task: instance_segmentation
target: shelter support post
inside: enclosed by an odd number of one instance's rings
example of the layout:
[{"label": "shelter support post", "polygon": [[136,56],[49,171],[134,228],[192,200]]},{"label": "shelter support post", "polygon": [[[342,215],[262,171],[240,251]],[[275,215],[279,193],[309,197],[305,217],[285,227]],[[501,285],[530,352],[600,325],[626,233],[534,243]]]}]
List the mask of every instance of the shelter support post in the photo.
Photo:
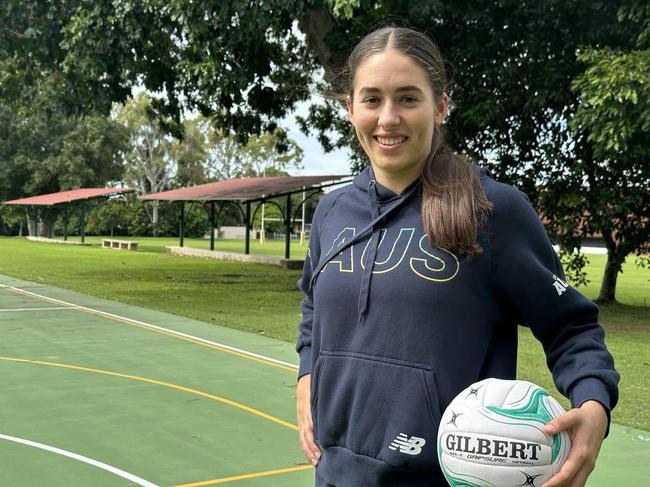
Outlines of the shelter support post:
[{"label": "shelter support post", "polygon": [[290,258],[290,250],[291,230],[291,226],[292,220],[291,216],[292,212],[291,203],[291,194],[288,194],[287,197],[286,211],[285,215],[286,221],[285,250],[285,258],[288,259]]},{"label": "shelter support post", "polygon": [[69,205],[67,203],[64,208],[64,241],[68,241],[68,209]]},{"label": "shelter support post", "polygon": [[210,250],[214,252],[215,246],[215,202],[211,200],[210,207]]},{"label": "shelter support post", "polygon": [[180,244],[179,242],[180,247],[184,247],[184,243],[185,223],[185,202],[181,200],[180,205],[180,223],[179,234]]},{"label": "shelter support post", "polygon": [[81,206],[80,226],[80,230],[81,242],[82,244],[85,243],[85,205],[82,201]]},{"label": "shelter support post", "polygon": [[50,219],[48,227],[48,238],[53,240],[54,236],[54,228],[56,220],[56,211],[55,207],[51,207],[50,210]]},{"label": "shelter support post", "polygon": [[306,198],[305,193],[305,187],[303,187],[302,197],[302,201],[301,205],[302,209],[301,230],[300,235],[300,244],[302,247],[305,243],[305,202]]},{"label": "shelter support post", "polygon": [[250,254],[250,232],[251,224],[250,220],[251,214],[251,205],[250,201],[246,201],[245,228],[245,254],[248,255]]}]

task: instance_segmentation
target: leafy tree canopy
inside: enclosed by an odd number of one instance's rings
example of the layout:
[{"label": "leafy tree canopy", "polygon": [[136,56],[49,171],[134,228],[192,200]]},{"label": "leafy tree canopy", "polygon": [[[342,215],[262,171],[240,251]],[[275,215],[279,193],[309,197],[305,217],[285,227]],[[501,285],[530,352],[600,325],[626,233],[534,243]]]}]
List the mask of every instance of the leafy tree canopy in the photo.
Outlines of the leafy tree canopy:
[{"label": "leafy tree canopy", "polygon": [[0,75],[4,84],[23,86],[20,95],[13,99],[0,98],[0,181],[0,197],[12,198],[58,191],[85,186],[103,185],[111,181],[119,181],[122,176],[121,154],[125,150],[126,132],[104,115],[89,115],[78,117],[67,115],[62,105],[66,103],[59,95],[59,74],[46,71],[39,74],[40,83],[21,85],[21,73],[14,70],[9,60],[0,62]]},{"label": "leafy tree canopy", "polygon": [[[517,184],[548,215],[550,228],[562,229],[561,236],[574,235],[565,222],[580,221],[586,210],[599,217],[590,221],[591,227],[608,235],[607,221],[615,211],[617,220],[643,221],[643,203],[633,199],[648,178],[639,165],[647,164],[643,139],[648,140],[644,80],[650,27],[647,2],[628,0],[597,2],[585,0],[524,2],[508,0],[466,2],[459,0],[233,0],[217,2],[202,0],[109,0],[52,2],[5,0],[0,8],[0,20],[10,27],[0,34],[0,52],[25,72],[26,82],[44,67],[55,75],[64,74],[70,109],[108,111],[113,101],[125,102],[134,86],[141,85],[156,95],[152,105],[165,129],[180,135],[183,109],[196,110],[211,121],[213,127],[246,142],[250,136],[275,131],[277,122],[334,76],[354,45],[373,27],[387,23],[417,27],[435,39],[447,61],[452,80],[450,92],[455,105],[447,121],[449,145],[490,166],[498,179]],[[349,127],[340,106],[327,99],[311,107],[309,115],[301,121],[304,131],[313,130],[326,149],[351,144]],[[612,242],[639,241],[627,233],[631,225],[618,227]],[[355,170],[367,163],[359,150]],[[625,196],[610,200],[612,186]],[[615,186],[610,183],[627,179],[632,184]],[[617,131],[617,116],[625,120]],[[624,248],[613,244],[611,253]],[[620,259],[612,267],[620,269]]]}]

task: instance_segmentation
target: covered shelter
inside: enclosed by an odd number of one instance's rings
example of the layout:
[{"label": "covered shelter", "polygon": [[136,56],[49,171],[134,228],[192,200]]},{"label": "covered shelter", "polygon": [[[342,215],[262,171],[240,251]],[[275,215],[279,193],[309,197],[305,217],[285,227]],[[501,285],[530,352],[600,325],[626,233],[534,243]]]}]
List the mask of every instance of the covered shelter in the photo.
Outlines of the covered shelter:
[{"label": "covered shelter", "polygon": [[[186,216],[185,202],[201,202],[210,206],[210,250],[214,250],[214,235],[217,221],[221,211],[227,203],[235,204],[243,214],[245,225],[245,254],[250,254],[250,231],[257,212],[263,203],[275,205],[280,209],[285,225],[285,258],[290,259],[290,236],[292,225],[296,219],[297,211],[309,199],[319,194],[326,187],[351,182],[351,177],[347,175],[326,175],[322,176],[282,176],[243,178],[228,180],[144,195],[140,199],[178,202],[180,206],[180,247],[184,245],[185,220]],[[292,207],[291,194],[309,192],[294,211]],[[286,202],[284,208],[272,200],[286,196]],[[218,201],[223,202],[217,214],[215,206]],[[237,202],[246,204],[244,211]],[[258,203],[251,213],[252,203]]]},{"label": "covered shelter", "polygon": [[[7,201],[3,203],[4,205],[40,206],[52,207],[64,205],[64,241],[67,241],[68,237],[69,206],[74,203],[79,203],[81,208],[80,225],[80,234],[82,244],[85,240],[85,207],[84,202],[93,199],[112,196],[118,194],[133,192],[135,190],[128,188],[82,188],[52,193]],[[50,239],[54,236],[50,233]]]}]

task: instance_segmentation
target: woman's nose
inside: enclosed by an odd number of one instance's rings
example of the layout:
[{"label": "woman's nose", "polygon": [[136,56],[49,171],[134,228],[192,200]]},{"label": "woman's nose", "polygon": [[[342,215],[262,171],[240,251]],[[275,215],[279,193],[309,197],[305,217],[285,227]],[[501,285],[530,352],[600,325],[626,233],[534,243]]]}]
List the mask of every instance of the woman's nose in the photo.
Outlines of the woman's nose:
[{"label": "woman's nose", "polygon": [[383,104],[379,116],[378,124],[385,129],[399,125],[400,119],[398,111],[398,107],[392,101],[388,101]]}]

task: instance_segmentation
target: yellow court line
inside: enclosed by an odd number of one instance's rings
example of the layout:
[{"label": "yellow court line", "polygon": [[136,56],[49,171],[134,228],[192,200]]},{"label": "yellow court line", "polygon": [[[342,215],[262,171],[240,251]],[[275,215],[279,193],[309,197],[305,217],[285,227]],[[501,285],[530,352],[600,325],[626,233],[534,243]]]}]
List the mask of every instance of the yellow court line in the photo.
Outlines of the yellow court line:
[{"label": "yellow court line", "polygon": [[[187,337],[176,335],[176,334],[153,328],[137,323],[127,318],[118,317],[98,310],[94,310],[85,307],[74,305],[78,310],[89,314],[119,322],[136,327],[193,343],[199,345],[253,361],[272,366],[295,373],[298,369],[289,367],[259,358],[251,356],[221,347],[217,345],[207,343]],[[30,297],[30,298],[46,302],[60,304],[61,300],[26,292],[18,288],[5,287],[13,292]]]},{"label": "yellow court line", "polygon": [[215,479],[185,484],[179,484],[173,487],[197,487],[220,484],[235,481],[248,479],[293,472],[313,469],[313,466],[309,465],[300,466],[262,472],[246,474],[224,478]]},{"label": "yellow court line", "polygon": [[198,390],[170,383],[133,375],[91,368],[60,363],[0,356],[0,360],[12,362],[25,363],[50,366],[77,370],[118,377],[162,386],[186,392],[217,401],[235,408],[237,408],[257,416],[268,420],[298,432],[298,427],[295,425],[253,408],[237,402],[218,396]]}]

